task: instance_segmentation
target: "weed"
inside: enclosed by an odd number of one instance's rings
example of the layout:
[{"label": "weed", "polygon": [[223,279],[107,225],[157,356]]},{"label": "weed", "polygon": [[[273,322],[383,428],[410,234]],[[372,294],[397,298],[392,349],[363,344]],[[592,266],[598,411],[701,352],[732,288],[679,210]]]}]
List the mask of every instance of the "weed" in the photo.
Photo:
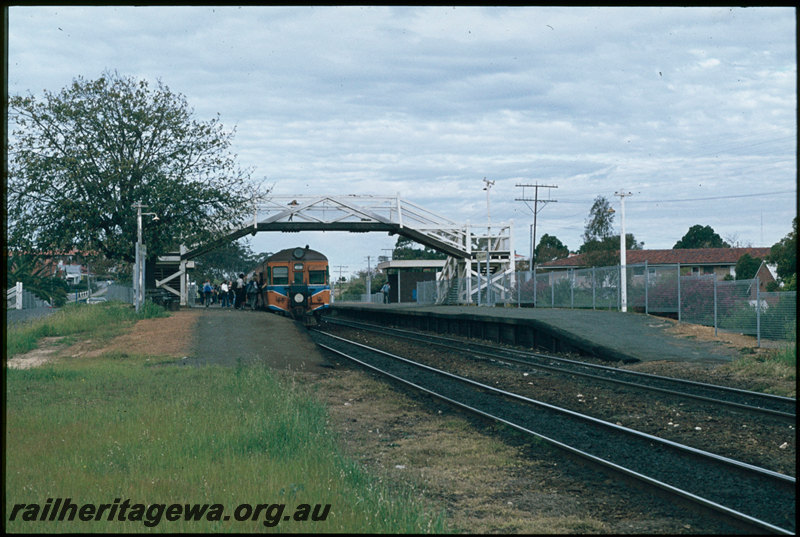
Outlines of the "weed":
[{"label": "weed", "polygon": [[138,314],[131,305],[116,301],[106,303],[91,305],[70,303],[49,316],[9,327],[7,332],[6,349],[8,357],[28,352],[36,348],[40,339],[47,337],[83,335],[91,337],[108,338],[118,334],[127,326],[140,319],[169,316],[162,307],[147,301]]},{"label": "weed", "polygon": [[[146,367],[149,363],[164,362],[164,358],[117,352],[87,360],[67,360],[36,369],[7,369],[5,508],[9,513],[16,503],[44,503],[49,498],[70,498],[74,504],[108,504],[116,498],[129,499],[131,503],[221,504],[229,514],[240,504],[285,503],[288,511],[301,504],[330,504],[330,516],[323,522],[281,520],[279,530],[288,531],[351,533],[411,533],[448,531],[443,513],[431,513],[412,490],[387,485],[341,454],[338,437],[329,430],[327,410],[298,383],[281,381],[265,366],[210,367]],[[64,308],[63,317],[38,326],[39,333],[97,333],[114,318],[118,325],[131,324],[135,319],[123,304]],[[89,522],[28,522],[18,519],[6,522],[9,532],[107,532],[142,531],[141,523],[102,519]],[[250,532],[263,530],[262,520],[235,521],[233,516],[229,521],[162,521],[158,530],[173,532]]]}]

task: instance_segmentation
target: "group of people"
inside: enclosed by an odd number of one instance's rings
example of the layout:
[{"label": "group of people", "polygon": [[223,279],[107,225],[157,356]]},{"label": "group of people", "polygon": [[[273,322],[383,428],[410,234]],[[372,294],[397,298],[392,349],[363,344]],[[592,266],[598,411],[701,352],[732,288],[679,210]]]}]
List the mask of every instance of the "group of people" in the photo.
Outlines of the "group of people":
[{"label": "group of people", "polygon": [[262,306],[261,289],[262,285],[252,277],[246,279],[244,274],[240,273],[236,279],[213,283],[208,278],[199,290],[203,305],[207,307],[217,303],[223,308],[246,309],[256,310]]}]

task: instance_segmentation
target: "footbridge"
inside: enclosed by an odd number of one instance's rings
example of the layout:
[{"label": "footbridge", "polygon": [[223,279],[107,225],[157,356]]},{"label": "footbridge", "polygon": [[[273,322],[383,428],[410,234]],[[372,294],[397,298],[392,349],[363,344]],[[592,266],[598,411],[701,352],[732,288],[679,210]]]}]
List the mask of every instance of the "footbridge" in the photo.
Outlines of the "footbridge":
[{"label": "footbridge", "polygon": [[[343,195],[324,196],[274,196],[254,209],[252,220],[232,226],[229,232],[216,241],[192,247],[182,247],[180,252],[158,258],[164,269],[170,266],[177,269],[168,275],[162,270],[163,279],[156,279],[156,286],[167,290],[179,297],[182,305],[186,305],[187,271],[193,264],[191,260],[224,244],[250,234],[261,232],[343,231],[354,233],[381,232],[402,236],[448,255],[448,261],[440,277],[443,286],[457,277],[468,283],[465,288],[456,291],[459,302],[468,303],[481,286],[493,285],[496,292],[506,292],[502,287],[503,276],[514,271],[514,257],[511,241],[512,223],[500,224],[491,229],[457,223],[398,196]],[[478,284],[472,288],[469,276],[475,276]],[[179,289],[175,289],[170,283],[180,280]]]}]

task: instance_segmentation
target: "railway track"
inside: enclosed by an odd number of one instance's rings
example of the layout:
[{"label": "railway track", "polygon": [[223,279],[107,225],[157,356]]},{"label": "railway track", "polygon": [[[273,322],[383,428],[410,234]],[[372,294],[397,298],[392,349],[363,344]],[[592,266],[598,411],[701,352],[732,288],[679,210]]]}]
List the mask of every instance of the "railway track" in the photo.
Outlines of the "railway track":
[{"label": "railway track", "polygon": [[319,346],[377,372],[469,411],[505,424],[593,462],[708,508],[759,531],[789,534],[795,532],[795,478],[779,473],[667,440],[490,386],[323,332],[314,330],[311,335]]},{"label": "railway track", "polygon": [[671,395],[773,416],[789,422],[796,422],[796,399],[700,382],[633,371],[543,354],[503,348],[444,337],[346,320],[327,318],[329,323],[385,334],[458,352],[474,359],[485,359],[517,364],[537,369],[589,378],[602,382],[606,382],[643,390]]}]

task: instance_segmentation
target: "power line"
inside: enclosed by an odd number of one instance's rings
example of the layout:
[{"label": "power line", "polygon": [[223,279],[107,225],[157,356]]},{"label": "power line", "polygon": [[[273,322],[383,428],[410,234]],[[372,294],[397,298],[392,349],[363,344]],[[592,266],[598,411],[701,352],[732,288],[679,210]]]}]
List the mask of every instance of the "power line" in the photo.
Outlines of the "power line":
[{"label": "power line", "polygon": [[739,195],[718,196],[698,198],[668,200],[632,200],[633,203],[672,203],[696,201],[701,201],[722,199],[745,198],[749,198],[766,197],[772,195],[795,193],[797,190],[787,190],[785,191],[777,191],[769,193],[763,193]]},{"label": "power line", "polygon": [[[775,195],[790,194],[796,193],[796,190],[783,190],[785,191],[762,192],[758,193],[737,195],[719,196],[696,198],[677,199],[671,200],[631,200],[632,203],[676,203],[683,202],[702,201],[722,199],[747,198],[752,198],[767,197]],[[575,204],[592,203],[595,200],[561,200],[562,203]]]},{"label": "power line", "polygon": [[[522,198],[516,198],[515,201],[523,201],[533,213],[534,217],[532,232],[530,251],[530,270],[533,270],[534,264],[534,256],[536,232],[537,216],[539,210],[539,203],[543,204],[542,208],[548,203],[557,201],[549,198],[546,200],[540,200],[538,196],[538,188],[558,188],[558,186],[552,185],[541,185],[537,184],[517,184],[516,187],[522,187],[523,191]],[[535,190],[534,199],[525,198],[525,187],[536,189]],[[532,208],[529,204],[530,200],[535,204]]]}]

